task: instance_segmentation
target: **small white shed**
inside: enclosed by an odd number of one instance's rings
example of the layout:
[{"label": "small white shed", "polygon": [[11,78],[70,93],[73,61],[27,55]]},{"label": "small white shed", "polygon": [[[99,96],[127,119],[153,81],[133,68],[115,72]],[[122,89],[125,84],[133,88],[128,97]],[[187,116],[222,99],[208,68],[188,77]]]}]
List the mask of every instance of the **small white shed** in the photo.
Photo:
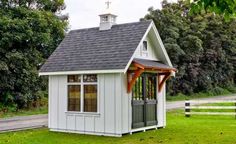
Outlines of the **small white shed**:
[{"label": "small white shed", "polygon": [[100,15],[101,19],[100,27],[94,28],[74,30],[69,32],[61,43],[41,68],[39,74],[49,76],[49,122],[48,126],[51,131],[67,132],[111,136],[122,136],[122,134],[131,133],[137,131],[144,131],[147,129],[166,127],[166,97],[165,82],[169,77],[175,73],[176,69],[173,67],[156,28],[152,21],[145,21],[123,24],[115,24],[116,16],[110,13],[105,14]]}]

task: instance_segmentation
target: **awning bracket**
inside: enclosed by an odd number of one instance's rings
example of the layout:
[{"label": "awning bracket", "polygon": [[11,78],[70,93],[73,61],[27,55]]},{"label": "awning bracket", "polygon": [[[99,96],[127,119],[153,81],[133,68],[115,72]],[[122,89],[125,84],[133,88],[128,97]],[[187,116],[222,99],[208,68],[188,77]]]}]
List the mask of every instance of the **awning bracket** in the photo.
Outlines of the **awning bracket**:
[{"label": "awning bracket", "polygon": [[[159,73],[158,76],[158,92],[162,92],[161,91],[165,83],[171,76],[171,72],[167,72],[165,73]],[[163,79],[161,81],[161,76],[164,75]]]},{"label": "awning bracket", "polygon": [[130,93],[132,89],[132,88],[135,83],[137,79],[144,71],[144,69],[140,68],[138,68],[134,73],[133,77],[131,72],[128,72],[128,79],[127,77],[128,83],[127,92]]}]

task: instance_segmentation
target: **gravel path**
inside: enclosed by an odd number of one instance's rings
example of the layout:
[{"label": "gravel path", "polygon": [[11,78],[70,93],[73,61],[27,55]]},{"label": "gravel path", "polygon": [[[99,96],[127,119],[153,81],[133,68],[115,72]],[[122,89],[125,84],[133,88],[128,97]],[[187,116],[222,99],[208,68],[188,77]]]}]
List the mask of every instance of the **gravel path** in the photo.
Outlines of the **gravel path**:
[{"label": "gravel path", "polygon": [[35,128],[46,127],[48,122],[48,115],[46,114],[47,115],[42,115],[24,116],[16,117],[5,119],[0,119],[0,133],[4,132],[13,131],[17,131],[22,130]]}]

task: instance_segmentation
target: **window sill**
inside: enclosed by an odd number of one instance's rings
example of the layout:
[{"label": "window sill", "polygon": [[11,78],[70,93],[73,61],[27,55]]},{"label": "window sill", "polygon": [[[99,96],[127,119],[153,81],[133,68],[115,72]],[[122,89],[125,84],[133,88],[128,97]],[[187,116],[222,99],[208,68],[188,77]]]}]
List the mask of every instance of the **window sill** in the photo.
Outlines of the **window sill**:
[{"label": "window sill", "polygon": [[142,57],[148,57],[148,51],[142,51],[141,54]]},{"label": "window sill", "polygon": [[72,115],[85,116],[100,116],[100,113],[92,112],[77,112],[69,111],[64,112],[68,115]]}]

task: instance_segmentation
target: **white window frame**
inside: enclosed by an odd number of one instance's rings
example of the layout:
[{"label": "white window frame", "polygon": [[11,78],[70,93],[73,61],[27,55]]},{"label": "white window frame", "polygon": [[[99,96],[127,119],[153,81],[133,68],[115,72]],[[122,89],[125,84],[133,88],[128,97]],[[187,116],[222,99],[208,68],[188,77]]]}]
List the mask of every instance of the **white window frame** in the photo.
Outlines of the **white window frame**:
[{"label": "white window frame", "polygon": [[[140,47],[141,51],[140,49],[141,53],[141,56],[144,57],[148,57],[148,42],[149,41],[145,40],[142,42],[141,49]],[[146,50],[144,50],[144,42],[146,42],[147,44]]]},{"label": "white window frame", "polygon": [[[147,52],[148,50],[148,41],[146,40],[144,40],[142,46],[142,51]],[[146,43],[146,48],[144,50],[144,43]]]},{"label": "white window frame", "polygon": [[[97,74],[93,74],[97,76],[97,82],[84,82],[83,77],[84,75],[88,75],[86,74],[73,74],[76,75],[80,75],[81,79],[81,81],[79,82],[68,82],[68,76],[70,75],[67,75],[67,108],[66,112],[69,113],[85,114],[99,114],[99,109],[100,111],[99,106],[100,106],[99,103],[99,84],[98,86],[99,82],[99,78]],[[96,85],[97,87],[97,112],[84,112],[84,85]],[[80,93],[80,111],[68,111],[68,104],[69,100],[68,96],[69,98],[68,86],[70,86],[71,85],[80,85],[81,88]],[[90,75],[92,74],[87,74]]]}]

